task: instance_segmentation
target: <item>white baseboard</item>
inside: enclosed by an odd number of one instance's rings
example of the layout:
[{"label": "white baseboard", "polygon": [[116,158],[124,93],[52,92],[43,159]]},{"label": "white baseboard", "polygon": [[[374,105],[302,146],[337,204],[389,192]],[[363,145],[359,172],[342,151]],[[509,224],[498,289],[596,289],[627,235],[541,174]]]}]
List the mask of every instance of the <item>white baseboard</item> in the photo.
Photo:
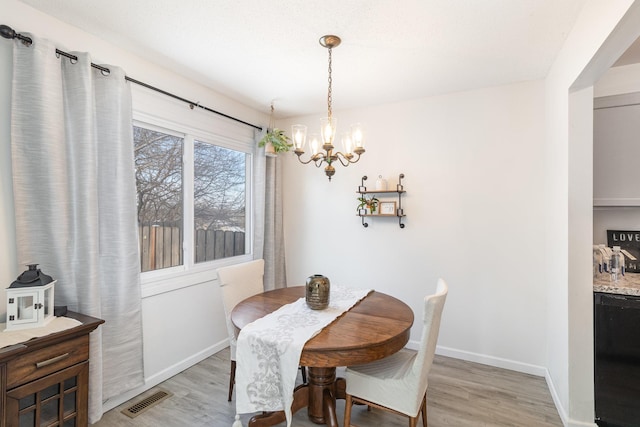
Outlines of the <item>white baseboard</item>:
[{"label": "white baseboard", "polygon": [[546,382],[553,400],[562,422],[565,427],[598,427],[595,422],[584,422],[573,420],[569,418],[565,409],[561,402],[559,397],[555,386],[548,370],[547,371],[545,377]]},{"label": "white baseboard", "polygon": [[145,384],[137,388],[110,399],[103,403],[103,412],[106,412],[124,403],[138,395],[152,388],[177,374],[194,365],[229,346],[228,338],[227,339],[208,347],[197,353],[145,379]]},{"label": "white baseboard", "polygon": [[[599,427],[593,422],[584,422],[570,419],[559,397],[555,386],[547,368],[546,367],[524,363],[507,359],[465,351],[440,346],[436,346],[436,354],[454,358],[483,364],[496,367],[529,374],[546,378],[545,379],[553,401],[564,427]],[[419,343],[411,341],[407,345],[406,347],[417,351]]]},{"label": "white baseboard", "polygon": [[546,382],[551,395],[553,401],[558,412],[564,427],[568,427],[568,417],[565,409],[561,402],[555,386],[548,370],[546,370],[545,377]]},{"label": "white baseboard", "polygon": [[[564,425],[567,427],[598,427],[596,423],[594,422],[582,422],[573,420],[569,420],[567,424]],[[564,424],[564,419],[563,422]]]},{"label": "white baseboard", "polygon": [[[436,354],[463,360],[479,363],[504,369],[507,369],[542,377],[546,376],[547,369],[542,366],[534,365],[503,358],[491,356],[439,346],[436,346]],[[409,343],[413,346],[417,349],[417,343]]]}]

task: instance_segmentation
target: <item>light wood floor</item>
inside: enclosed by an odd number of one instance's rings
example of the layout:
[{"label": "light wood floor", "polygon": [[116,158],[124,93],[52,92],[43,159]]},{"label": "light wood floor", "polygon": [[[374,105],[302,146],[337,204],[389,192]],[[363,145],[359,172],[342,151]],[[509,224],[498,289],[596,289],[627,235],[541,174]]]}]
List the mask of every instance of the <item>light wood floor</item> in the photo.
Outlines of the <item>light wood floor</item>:
[{"label": "light wood floor", "polygon": [[[460,427],[498,426],[549,427],[562,425],[543,378],[445,357],[437,355],[429,377],[429,386],[427,395],[429,427],[451,426]],[[235,411],[234,402],[227,402],[229,363],[228,349],[214,355],[104,415],[101,421],[92,426],[97,427],[127,427],[132,426],[151,427],[230,427],[234,419]],[[408,427],[408,419],[376,409],[367,412],[366,407],[354,406],[352,414],[352,424],[361,427]],[[121,410],[155,392],[158,388],[171,392],[172,396],[133,419],[121,414]],[[308,420],[304,409],[294,415],[293,426],[307,427],[318,426]],[[344,412],[344,401],[339,400],[337,410],[340,426]],[[242,419],[245,427],[251,415],[243,415]]]}]

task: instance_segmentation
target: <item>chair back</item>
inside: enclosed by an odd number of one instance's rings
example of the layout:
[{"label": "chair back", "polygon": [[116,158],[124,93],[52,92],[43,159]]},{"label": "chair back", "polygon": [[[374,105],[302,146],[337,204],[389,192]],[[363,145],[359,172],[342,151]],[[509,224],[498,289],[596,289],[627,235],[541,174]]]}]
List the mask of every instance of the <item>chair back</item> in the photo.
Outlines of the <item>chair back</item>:
[{"label": "chair back", "polygon": [[264,259],[259,259],[253,261],[220,268],[217,271],[218,279],[221,289],[224,309],[229,337],[231,354],[231,360],[236,360],[236,330],[231,320],[231,312],[236,305],[243,300],[264,291],[263,279],[264,273]]},{"label": "chair back", "polygon": [[413,377],[416,381],[417,391],[417,398],[421,400],[427,388],[428,382],[428,374],[431,368],[433,362],[439,331],[442,312],[448,292],[448,287],[445,281],[440,278],[437,284],[436,293],[425,297],[425,303],[424,316],[423,320],[424,324],[420,346],[412,368]]}]

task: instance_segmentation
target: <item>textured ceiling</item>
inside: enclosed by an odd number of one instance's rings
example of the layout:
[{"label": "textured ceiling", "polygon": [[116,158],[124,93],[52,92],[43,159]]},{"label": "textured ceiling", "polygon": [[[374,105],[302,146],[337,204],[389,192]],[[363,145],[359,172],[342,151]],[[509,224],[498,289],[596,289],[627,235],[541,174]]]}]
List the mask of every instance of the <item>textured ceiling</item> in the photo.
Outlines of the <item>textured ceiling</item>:
[{"label": "textured ceiling", "polygon": [[[277,117],[321,113],[326,110],[327,72],[327,51],[317,43],[324,34],[338,34],[344,42],[333,51],[333,108],[342,109],[381,104],[451,92],[544,78],[586,0],[134,0],[20,0],[35,8],[129,50],[139,56],[162,65],[265,113],[274,99]],[[37,33],[37,28],[17,29]],[[130,76],[144,81],[145,76]]]}]

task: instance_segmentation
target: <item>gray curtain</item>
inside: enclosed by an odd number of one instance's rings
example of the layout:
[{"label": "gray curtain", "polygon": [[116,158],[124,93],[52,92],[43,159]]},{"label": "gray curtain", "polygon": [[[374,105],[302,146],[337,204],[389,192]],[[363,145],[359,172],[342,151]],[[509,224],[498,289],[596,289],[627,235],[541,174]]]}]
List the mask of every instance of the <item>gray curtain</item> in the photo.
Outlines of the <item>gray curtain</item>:
[{"label": "gray curtain", "polygon": [[264,129],[262,132],[254,131],[254,138],[255,142],[253,156],[253,184],[252,188],[253,218],[253,249],[254,259],[262,259],[264,255],[264,240],[265,236],[264,231],[265,212],[264,207],[265,202],[266,174],[265,170],[266,166],[266,159],[264,147],[258,147],[258,143],[262,138],[266,132]]},{"label": "gray curtain", "polygon": [[264,281],[266,290],[287,287],[286,276],[285,249],[284,238],[284,228],[282,206],[282,159],[280,156],[286,155],[281,153],[278,157],[267,157],[266,162],[265,174],[266,178],[265,201],[265,227],[264,250],[265,268]]},{"label": "gray curtain", "polygon": [[106,323],[91,335],[89,420],[93,423],[101,418],[103,401],[143,384],[140,271],[137,236],[136,203],[130,89],[122,70],[111,66],[109,76],[91,67],[91,59],[87,53],[74,53],[79,61],[57,58],[53,43],[30,36],[34,42],[30,47],[16,40],[14,47],[14,58],[11,131],[18,262],[38,263],[44,272],[58,280],[55,292],[55,305],[68,305],[70,310],[104,319]]},{"label": "gray curtain", "polygon": [[[287,154],[280,154],[276,157],[266,157],[264,148],[257,148],[254,154],[254,207],[254,258],[264,258],[265,262],[264,285],[266,290],[287,287],[283,219],[282,210],[282,157]],[[262,133],[256,133],[256,142],[260,140],[264,134],[264,130]]]}]

